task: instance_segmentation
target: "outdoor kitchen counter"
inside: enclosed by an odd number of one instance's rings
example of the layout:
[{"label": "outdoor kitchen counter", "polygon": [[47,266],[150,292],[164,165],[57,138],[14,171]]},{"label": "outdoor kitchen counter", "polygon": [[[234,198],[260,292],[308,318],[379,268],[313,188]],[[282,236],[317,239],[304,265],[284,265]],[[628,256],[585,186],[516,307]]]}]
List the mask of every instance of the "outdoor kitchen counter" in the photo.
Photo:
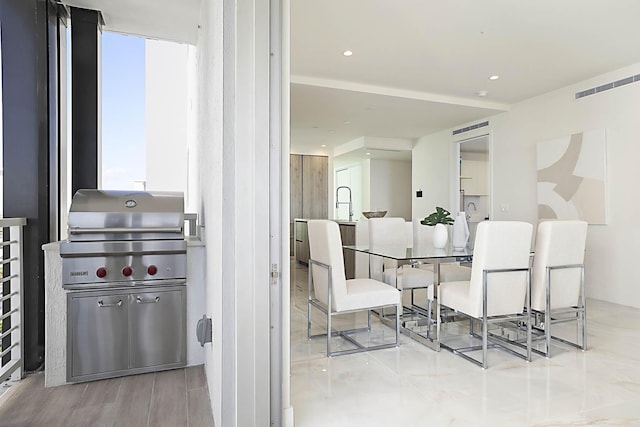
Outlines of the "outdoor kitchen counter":
[{"label": "outdoor kitchen counter", "polygon": [[[52,242],[42,246],[45,256],[45,387],[56,386],[66,384],[67,337],[66,308],[67,301],[66,296],[68,291],[62,288],[62,259],[60,255],[60,242]],[[187,332],[187,366],[200,365],[204,363],[204,350],[196,340],[195,329],[197,322],[205,312],[205,246],[203,242],[196,238],[190,236],[187,240]]]}]

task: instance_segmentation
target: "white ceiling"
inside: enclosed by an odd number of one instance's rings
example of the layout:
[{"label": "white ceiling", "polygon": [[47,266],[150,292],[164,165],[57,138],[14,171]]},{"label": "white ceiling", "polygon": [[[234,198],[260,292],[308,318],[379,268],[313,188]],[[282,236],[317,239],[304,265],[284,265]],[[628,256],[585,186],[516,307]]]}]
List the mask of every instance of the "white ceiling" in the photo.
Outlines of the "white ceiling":
[{"label": "white ceiling", "polygon": [[[328,150],[360,136],[400,138],[414,138],[473,121],[509,109],[511,104],[640,61],[640,0],[439,0],[291,0],[291,138],[293,151]],[[105,30],[195,44],[201,0],[62,0],[67,5],[102,10],[105,22]],[[355,52],[351,58],[343,57],[342,52],[347,49]],[[488,91],[487,97],[477,97],[477,91]],[[498,74],[500,80],[490,81],[487,77]]]},{"label": "white ceiling", "polygon": [[128,34],[183,43],[196,44],[201,0],[182,0],[178,1],[162,0],[61,0],[66,5],[101,11],[105,22],[104,30],[107,31]]},{"label": "white ceiling", "polygon": [[[331,146],[358,136],[415,137],[469,122],[509,108],[510,104],[640,61],[640,0],[464,0],[446,1],[424,0],[293,0],[291,4],[291,71],[292,75],[291,110],[292,146],[303,147],[321,143]],[[489,92],[483,99],[475,94],[483,89]],[[353,57],[343,57],[342,51],[353,50]],[[384,106],[384,109],[366,110],[369,105]],[[497,74],[501,78],[492,82],[487,77]]]}]

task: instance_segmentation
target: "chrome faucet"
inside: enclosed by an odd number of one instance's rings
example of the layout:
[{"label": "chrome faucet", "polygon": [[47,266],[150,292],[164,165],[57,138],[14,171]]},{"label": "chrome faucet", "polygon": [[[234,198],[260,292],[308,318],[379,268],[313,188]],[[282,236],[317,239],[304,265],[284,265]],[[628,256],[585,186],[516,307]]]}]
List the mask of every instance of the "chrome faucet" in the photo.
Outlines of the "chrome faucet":
[{"label": "chrome faucet", "polygon": [[473,205],[474,212],[477,212],[477,209],[475,203],[472,201],[467,204],[466,213],[467,211],[466,217],[468,222],[471,218],[470,209],[471,205]]},{"label": "chrome faucet", "polygon": [[472,201],[467,204],[467,210],[468,212],[470,210],[470,206],[473,205],[474,211],[475,213],[477,210],[475,203]]},{"label": "chrome faucet", "polygon": [[[336,190],[336,208],[339,208],[339,205],[348,203],[349,207],[349,222],[352,222],[353,215],[352,202],[352,195],[350,187],[346,186],[338,186]],[[339,190],[343,188],[346,188],[349,192],[349,201],[347,202],[340,202],[339,199]]]}]

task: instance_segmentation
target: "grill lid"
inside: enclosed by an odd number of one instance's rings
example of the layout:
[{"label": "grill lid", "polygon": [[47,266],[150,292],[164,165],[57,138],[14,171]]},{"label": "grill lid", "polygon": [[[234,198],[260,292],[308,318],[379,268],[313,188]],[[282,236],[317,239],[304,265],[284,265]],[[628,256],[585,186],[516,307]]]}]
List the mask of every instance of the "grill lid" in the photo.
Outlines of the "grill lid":
[{"label": "grill lid", "polygon": [[149,192],[82,189],[77,191],[73,198],[69,213],[69,241],[132,240],[183,239],[184,211],[184,198],[181,192]]}]

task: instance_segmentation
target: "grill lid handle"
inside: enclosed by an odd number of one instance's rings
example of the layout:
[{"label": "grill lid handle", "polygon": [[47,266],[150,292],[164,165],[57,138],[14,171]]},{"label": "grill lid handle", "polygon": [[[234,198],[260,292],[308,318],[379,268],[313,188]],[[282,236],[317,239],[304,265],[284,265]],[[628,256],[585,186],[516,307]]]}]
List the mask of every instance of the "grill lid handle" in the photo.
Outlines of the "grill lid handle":
[{"label": "grill lid handle", "polygon": [[127,227],[107,228],[109,227],[101,228],[93,228],[73,227],[69,229],[69,234],[109,234],[132,233],[182,233],[182,227]]}]

